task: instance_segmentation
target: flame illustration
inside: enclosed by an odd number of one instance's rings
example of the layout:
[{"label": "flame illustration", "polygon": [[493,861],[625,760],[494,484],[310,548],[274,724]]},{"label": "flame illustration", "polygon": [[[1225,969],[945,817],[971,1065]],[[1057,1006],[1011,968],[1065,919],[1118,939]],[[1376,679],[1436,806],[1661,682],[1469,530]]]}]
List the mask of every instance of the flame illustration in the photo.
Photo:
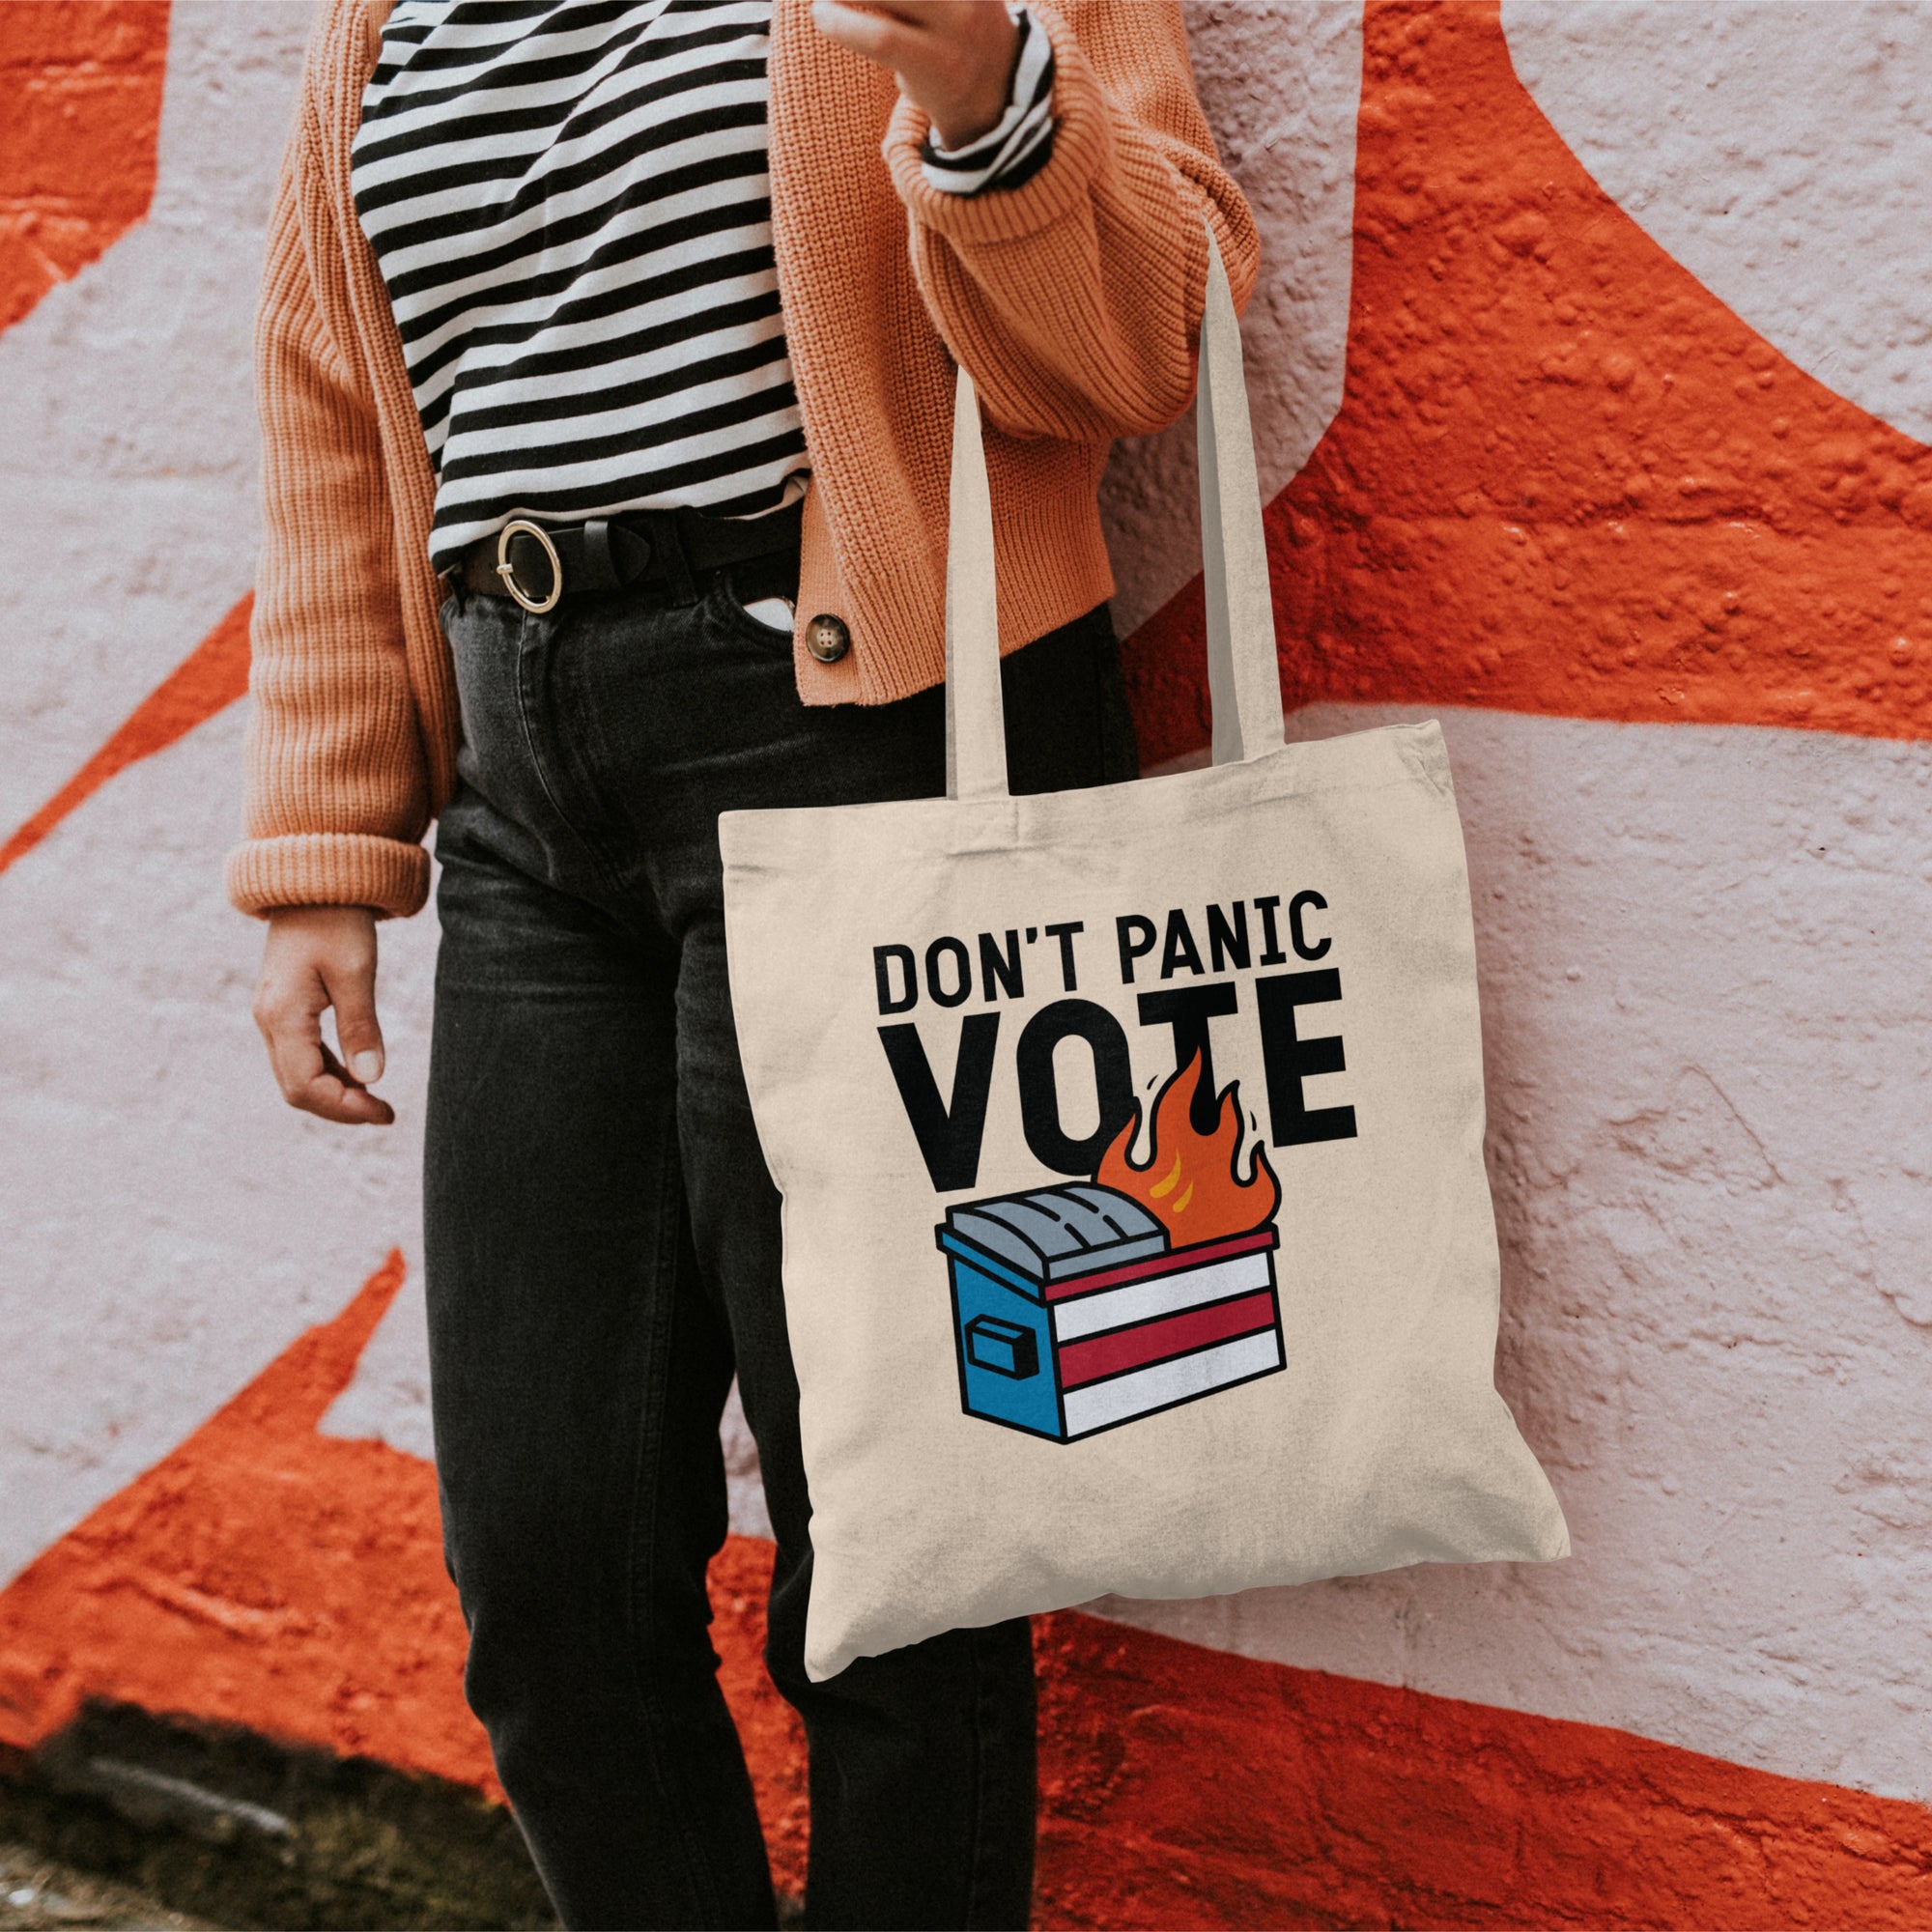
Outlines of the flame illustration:
[{"label": "flame illustration", "polygon": [[1241,1179],[1239,1166],[1244,1131],[1236,1082],[1219,1094],[1212,1132],[1197,1133],[1189,1116],[1200,1058],[1198,1053],[1163,1085],[1153,1103],[1152,1144],[1145,1166],[1134,1164],[1130,1152],[1141,1123],[1140,1104],[1100,1160],[1094,1180],[1143,1204],[1167,1227],[1177,1245],[1190,1245],[1261,1228],[1272,1219],[1280,1203],[1280,1186],[1259,1142],[1248,1178]]}]

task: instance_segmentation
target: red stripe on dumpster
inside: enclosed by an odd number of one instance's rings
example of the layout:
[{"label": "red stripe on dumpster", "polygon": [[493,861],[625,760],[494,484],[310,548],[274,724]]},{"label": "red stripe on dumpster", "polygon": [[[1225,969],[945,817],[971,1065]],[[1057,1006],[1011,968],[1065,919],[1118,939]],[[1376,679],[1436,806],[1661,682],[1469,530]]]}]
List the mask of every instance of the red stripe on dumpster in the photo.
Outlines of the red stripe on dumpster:
[{"label": "red stripe on dumpster", "polygon": [[1231,1339],[1267,1329],[1274,1324],[1273,1293],[1266,1290],[1063,1346],[1059,1353],[1064,1387],[1068,1389]]},{"label": "red stripe on dumpster", "polygon": [[1174,1271],[1179,1262],[1200,1267],[1245,1253],[1275,1247],[1278,1237],[1273,1225],[1252,1233],[1171,1250],[1111,1269],[1045,1283],[1042,1293],[1048,1301],[1064,1300]]}]

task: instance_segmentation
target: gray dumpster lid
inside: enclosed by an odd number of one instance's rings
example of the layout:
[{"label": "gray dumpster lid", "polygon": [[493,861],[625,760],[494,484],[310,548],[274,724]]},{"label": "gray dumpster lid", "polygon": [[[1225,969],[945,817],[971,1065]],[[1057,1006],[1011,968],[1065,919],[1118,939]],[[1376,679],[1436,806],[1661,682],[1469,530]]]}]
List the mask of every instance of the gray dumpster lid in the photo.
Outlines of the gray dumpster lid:
[{"label": "gray dumpster lid", "polygon": [[1114,1189],[1088,1182],[1077,1182],[950,1208],[947,1222],[953,1234],[1037,1280],[1060,1280],[1166,1252],[1170,1243],[1166,1229],[1145,1207]]}]

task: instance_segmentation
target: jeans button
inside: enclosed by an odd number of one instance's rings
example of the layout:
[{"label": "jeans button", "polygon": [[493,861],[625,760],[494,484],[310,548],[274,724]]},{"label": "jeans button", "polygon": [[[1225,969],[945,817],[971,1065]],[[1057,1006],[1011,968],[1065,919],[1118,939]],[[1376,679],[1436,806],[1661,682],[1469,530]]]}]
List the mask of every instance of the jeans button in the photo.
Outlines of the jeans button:
[{"label": "jeans button", "polygon": [[807,635],[807,646],[811,656],[819,663],[829,665],[838,663],[849,652],[851,641],[848,627],[836,615],[821,613],[810,620]]}]

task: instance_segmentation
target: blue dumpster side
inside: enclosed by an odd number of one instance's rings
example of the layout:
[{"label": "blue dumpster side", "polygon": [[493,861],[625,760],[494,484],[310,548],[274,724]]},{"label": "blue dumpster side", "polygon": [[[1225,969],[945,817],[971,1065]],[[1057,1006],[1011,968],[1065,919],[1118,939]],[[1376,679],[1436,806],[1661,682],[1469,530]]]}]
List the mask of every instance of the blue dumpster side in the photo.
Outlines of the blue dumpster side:
[{"label": "blue dumpster side", "polygon": [[[1065,1423],[1057,1389],[1049,1311],[1038,1301],[997,1277],[991,1269],[941,1240],[948,1253],[955,1342],[963,1409],[972,1414],[1054,1440],[1065,1440]],[[1014,1375],[1013,1366],[1033,1372]],[[1022,1338],[1031,1334],[1030,1351]]]}]

